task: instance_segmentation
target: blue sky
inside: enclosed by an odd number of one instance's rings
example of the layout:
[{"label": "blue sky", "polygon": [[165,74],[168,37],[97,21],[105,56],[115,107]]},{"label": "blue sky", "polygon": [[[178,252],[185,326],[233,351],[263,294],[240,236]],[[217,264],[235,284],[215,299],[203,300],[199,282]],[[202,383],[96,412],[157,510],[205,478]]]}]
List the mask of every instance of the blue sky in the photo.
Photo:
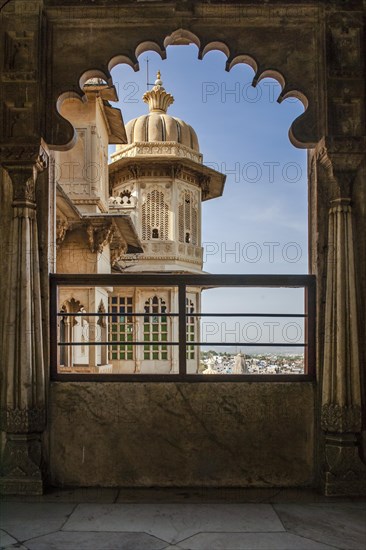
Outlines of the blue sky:
[{"label": "blue sky", "polygon": [[[227,178],[223,197],[202,203],[202,241],[205,252],[204,270],[213,273],[308,273],[307,234],[307,181],[306,150],[297,149],[289,142],[288,131],[292,121],[305,110],[300,101],[293,99],[285,100],[281,105],[276,102],[281,86],[270,78],[262,81],[255,90],[251,85],[253,70],[247,65],[236,65],[229,73],[225,71],[226,56],[220,52],[209,52],[202,61],[197,59],[197,47],[193,46],[168,46],[166,61],[152,51],[139,57],[140,71],[136,72],[126,65],[114,67],[112,74],[120,99],[119,103],[125,122],[149,111],[141,98],[146,89],[146,58],[149,58],[149,80],[154,83],[156,72],[160,68],[165,89],[174,95],[175,101],[168,112],[192,125],[197,133],[204,163],[227,174]],[[264,303],[269,311],[302,311],[302,293],[297,292],[298,300],[279,292],[272,300],[269,289],[251,293],[251,305],[258,308]],[[224,297],[215,301],[218,305],[226,303]]]}]

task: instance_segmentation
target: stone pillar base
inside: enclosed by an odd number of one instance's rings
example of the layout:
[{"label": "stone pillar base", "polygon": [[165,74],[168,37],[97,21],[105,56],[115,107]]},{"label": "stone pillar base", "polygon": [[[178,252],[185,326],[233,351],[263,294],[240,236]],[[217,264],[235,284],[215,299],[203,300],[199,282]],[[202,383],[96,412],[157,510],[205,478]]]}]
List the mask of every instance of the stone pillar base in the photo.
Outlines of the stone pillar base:
[{"label": "stone pillar base", "polygon": [[18,478],[13,478],[9,479],[5,478],[0,478],[0,495],[43,495],[43,484],[42,480],[37,480],[27,479],[20,477]]},{"label": "stone pillar base", "polygon": [[39,433],[35,434],[7,434],[7,438],[2,459],[0,482],[0,493],[7,495],[13,494],[24,495],[39,495],[43,493],[43,487],[42,474],[40,466],[41,462],[41,443]]},{"label": "stone pillar base", "polygon": [[366,496],[366,464],[362,462],[360,456],[356,438],[354,434],[327,434],[326,439],[326,468],[324,482],[324,494],[327,496]]}]

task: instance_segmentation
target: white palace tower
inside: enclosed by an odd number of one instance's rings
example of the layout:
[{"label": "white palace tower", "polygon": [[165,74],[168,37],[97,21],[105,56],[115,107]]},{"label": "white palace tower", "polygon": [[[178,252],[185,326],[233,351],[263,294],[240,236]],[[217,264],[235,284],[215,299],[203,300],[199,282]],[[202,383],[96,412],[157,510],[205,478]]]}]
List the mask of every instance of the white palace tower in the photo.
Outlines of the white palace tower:
[{"label": "white palace tower", "polygon": [[[135,256],[122,255],[115,268],[125,269],[129,272],[165,272],[198,273],[202,271],[201,220],[201,201],[222,196],[225,176],[203,165],[197,136],[193,128],[182,120],[167,114],[167,110],[174,100],[173,96],[165,91],[159,72],[154,87],[143,95],[143,101],[149,105],[149,113],[129,121],[126,125],[128,145],[118,145],[109,168],[109,177],[111,194],[110,209],[129,211],[137,229],[144,252]],[[124,324],[111,322],[111,335],[131,332],[140,340],[155,341],[161,343],[150,346],[138,346],[136,350],[112,350],[110,359],[116,372],[170,373],[178,373],[178,347],[166,347],[161,342],[178,340],[178,319],[158,316],[125,320]],[[178,312],[178,290],[145,288],[129,289],[122,294],[112,294],[109,306],[119,312],[121,307],[131,311],[153,313]],[[191,345],[187,351],[187,372],[196,373],[199,363],[199,348]],[[187,311],[197,313],[200,309],[200,289],[191,288],[187,296]],[[187,317],[187,341],[198,340],[199,332],[197,317]]]}]

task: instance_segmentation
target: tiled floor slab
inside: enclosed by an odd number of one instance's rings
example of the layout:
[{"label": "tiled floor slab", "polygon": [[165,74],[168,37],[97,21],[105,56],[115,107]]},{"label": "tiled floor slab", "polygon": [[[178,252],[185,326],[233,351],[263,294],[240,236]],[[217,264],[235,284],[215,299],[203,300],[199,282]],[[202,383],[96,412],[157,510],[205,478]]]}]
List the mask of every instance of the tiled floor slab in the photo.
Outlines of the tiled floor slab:
[{"label": "tiled floor slab", "polygon": [[365,550],[366,546],[366,508],[364,502],[340,503],[335,502],[326,504],[321,503],[309,504],[274,504],[274,507],[287,531],[339,548],[347,550]]},{"label": "tiled floor slab", "polygon": [[9,535],[8,533],[0,529],[0,548],[2,549],[14,543],[17,543],[17,540]]},{"label": "tiled floor slab", "polygon": [[74,504],[63,504],[55,503],[51,504],[41,503],[1,502],[1,508],[0,512],[1,522],[1,527],[8,533],[18,540],[23,541],[34,537],[43,535],[60,529],[73,510],[75,506]]},{"label": "tiled floor slab", "polygon": [[9,502],[39,502],[37,503],[47,502],[74,503],[74,504],[86,502],[111,503],[116,502],[119,492],[119,488],[98,488],[90,487],[88,488],[62,489],[49,489],[44,495],[34,496],[29,495],[18,497],[20,496],[7,496],[6,499]]},{"label": "tiled floor slab", "polygon": [[151,489],[140,488],[136,489],[125,489],[121,488],[116,502],[122,502],[126,503],[131,502],[149,503],[154,502],[169,502],[173,503],[188,502],[229,502],[233,503],[242,502],[267,502],[273,497],[278,494],[279,489],[253,488],[238,489],[232,488],[196,488],[179,489],[173,488]]},{"label": "tiled floor slab", "polygon": [[166,548],[167,543],[144,533],[95,532],[72,532],[58,531],[58,532],[30,540],[25,543],[29,550],[133,550],[162,550]]},{"label": "tiled floor slab", "polygon": [[108,505],[80,504],[63,527],[67,531],[108,531],[145,532],[153,535],[170,543],[175,543],[199,532],[205,531],[240,532],[249,532],[284,531],[283,526],[271,506],[266,504],[196,504],[120,504]]},{"label": "tiled floor slab", "polygon": [[334,550],[335,546],[330,546],[323,544],[295,535],[288,533],[201,533],[179,543],[181,548],[187,550],[285,550]]},{"label": "tiled floor slab", "polygon": [[2,550],[27,550],[29,549],[25,546],[21,544],[17,543],[16,543],[13,545],[7,546],[7,547]]}]

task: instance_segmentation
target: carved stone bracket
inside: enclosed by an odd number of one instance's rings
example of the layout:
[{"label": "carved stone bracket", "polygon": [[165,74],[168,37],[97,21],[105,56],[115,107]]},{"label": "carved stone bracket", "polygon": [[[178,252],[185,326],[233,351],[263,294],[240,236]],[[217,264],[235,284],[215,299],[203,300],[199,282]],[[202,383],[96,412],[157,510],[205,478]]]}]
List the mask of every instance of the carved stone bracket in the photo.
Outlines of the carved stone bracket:
[{"label": "carved stone bracket", "polygon": [[102,253],[104,246],[110,243],[113,237],[115,229],[112,222],[106,222],[102,224],[95,226],[91,223],[87,225],[88,242],[91,252],[95,252]]},{"label": "carved stone bracket", "polygon": [[326,171],[329,181],[333,184],[335,192],[333,198],[351,197],[352,185],[360,165],[365,157],[366,151],[366,141],[364,138],[352,137],[350,138],[325,138],[319,142],[315,151],[315,155],[316,159]]},{"label": "carved stone bracket", "polygon": [[111,252],[111,266],[114,267],[122,257],[122,256],[126,254],[127,250],[127,243],[123,243],[125,244],[121,244],[117,247],[112,249]]},{"label": "carved stone bracket", "polygon": [[56,222],[56,244],[57,248],[59,248],[64,240],[67,232],[70,227],[70,225],[66,219],[57,219]]},{"label": "carved stone bracket", "polygon": [[202,191],[202,199],[205,199],[208,195],[209,191],[210,177],[208,176],[202,175],[199,177],[199,181]]}]

